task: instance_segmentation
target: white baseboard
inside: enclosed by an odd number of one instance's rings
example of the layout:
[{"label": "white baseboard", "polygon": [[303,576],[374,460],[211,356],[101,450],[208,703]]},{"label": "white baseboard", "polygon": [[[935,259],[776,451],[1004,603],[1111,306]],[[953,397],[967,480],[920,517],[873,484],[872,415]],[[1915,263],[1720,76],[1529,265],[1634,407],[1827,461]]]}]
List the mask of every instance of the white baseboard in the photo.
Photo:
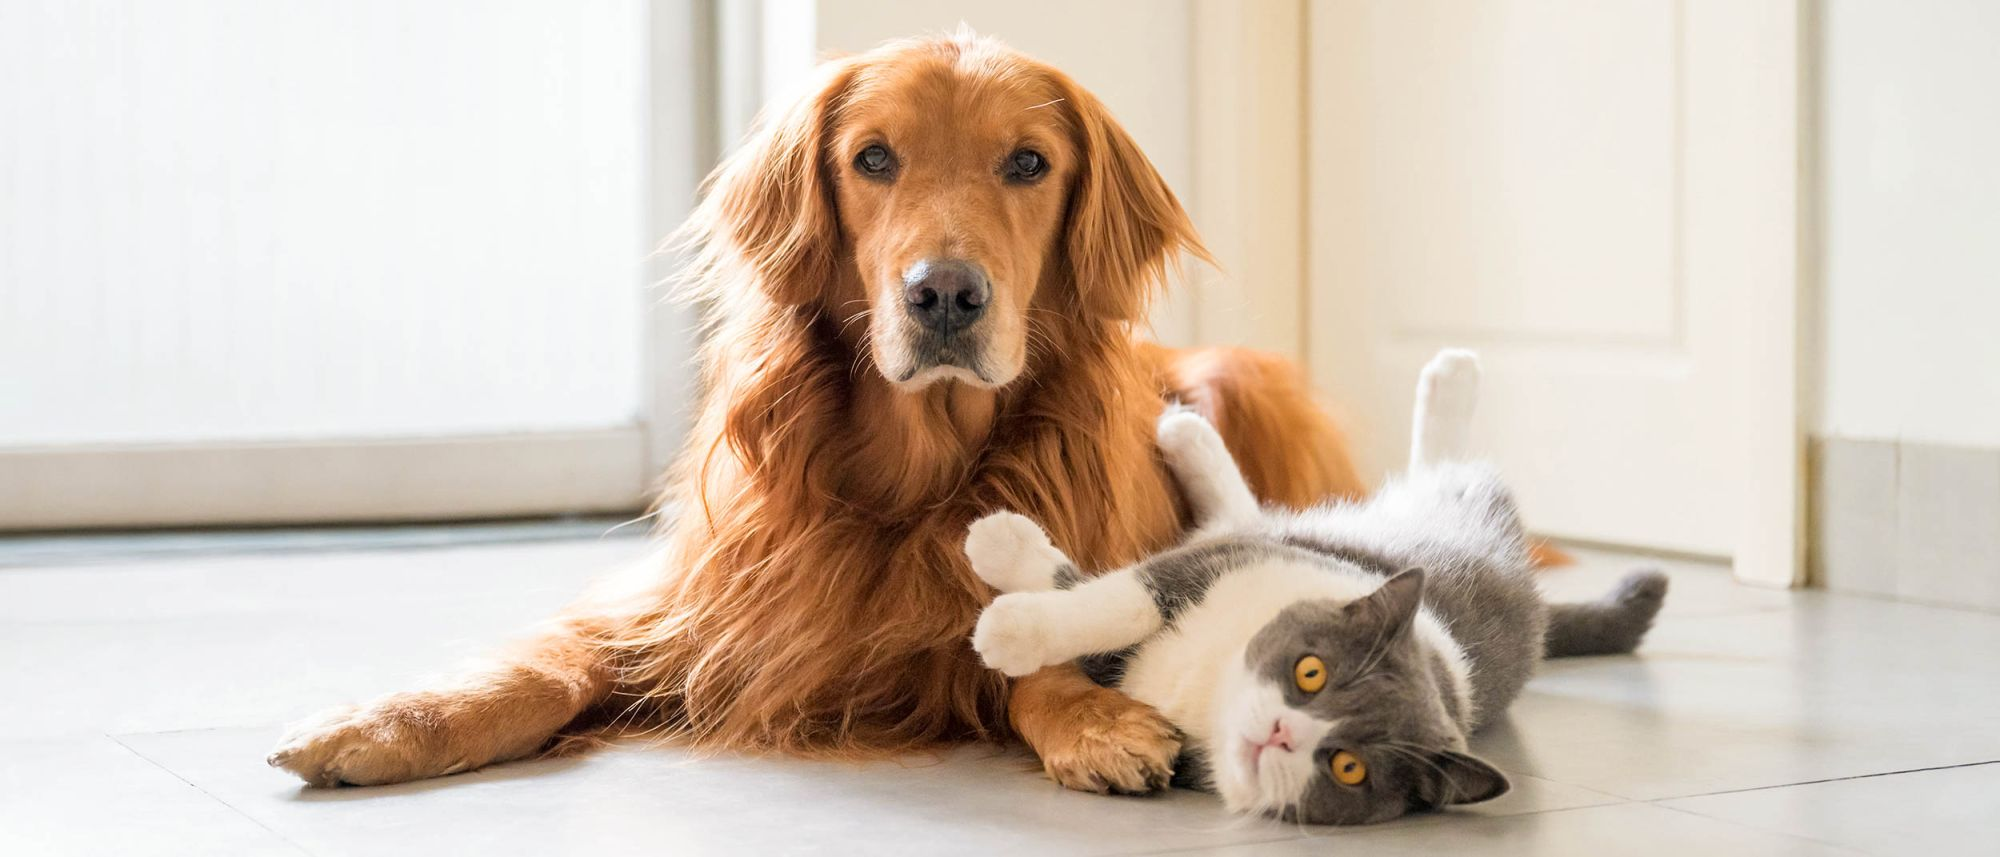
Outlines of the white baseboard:
[{"label": "white baseboard", "polygon": [[2000,610],[2000,449],[1947,446],[1922,442],[1831,437],[1817,439],[1812,448],[1810,565],[1813,582],[1828,589],[1973,609]]},{"label": "white baseboard", "polygon": [[634,426],[586,431],[424,438],[210,444],[26,448],[0,450],[0,530],[32,530],[459,519],[635,510],[647,501],[651,482],[644,431]]}]

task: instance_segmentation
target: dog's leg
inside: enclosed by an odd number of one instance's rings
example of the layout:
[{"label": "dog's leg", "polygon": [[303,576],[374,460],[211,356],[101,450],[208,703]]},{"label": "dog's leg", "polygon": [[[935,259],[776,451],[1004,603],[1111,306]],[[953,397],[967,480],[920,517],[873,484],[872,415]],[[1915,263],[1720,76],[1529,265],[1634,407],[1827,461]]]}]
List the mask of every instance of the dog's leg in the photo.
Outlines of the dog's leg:
[{"label": "dog's leg", "polygon": [[1048,776],[1065,787],[1084,791],[1138,794],[1166,788],[1182,743],[1179,734],[1155,709],[1118,691],[1098,685],[1071,664],[1048,667],[1014,682],[1009,708],[1010,723],[1042,760]]},{"label": "dog's leg", "polygon": [[267,761],[316,786],[388,784],[456,773],[535,754],[564,726],[610,694],[611,675],[585,637],[582,624],[570,624],[517,649],[493,666],[472,672],[433,689],[394,694],[364,706],[332,709],[293,727]]}]

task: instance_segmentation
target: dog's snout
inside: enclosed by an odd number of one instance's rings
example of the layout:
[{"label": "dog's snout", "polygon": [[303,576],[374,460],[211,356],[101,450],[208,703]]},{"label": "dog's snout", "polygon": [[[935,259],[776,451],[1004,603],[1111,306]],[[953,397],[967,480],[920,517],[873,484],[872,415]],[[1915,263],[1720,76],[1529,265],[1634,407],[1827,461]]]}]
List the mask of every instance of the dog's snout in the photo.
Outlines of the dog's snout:
[{"label": "dog's snout", "polygon": [[982,316],[991,295],[990,283],[983,270],[977,265],[962,260],[925,260],[912,265],[905,273],[903,280],[906,309],[914,319],[927,328],[939,334],[955,333],[971,325]]}]

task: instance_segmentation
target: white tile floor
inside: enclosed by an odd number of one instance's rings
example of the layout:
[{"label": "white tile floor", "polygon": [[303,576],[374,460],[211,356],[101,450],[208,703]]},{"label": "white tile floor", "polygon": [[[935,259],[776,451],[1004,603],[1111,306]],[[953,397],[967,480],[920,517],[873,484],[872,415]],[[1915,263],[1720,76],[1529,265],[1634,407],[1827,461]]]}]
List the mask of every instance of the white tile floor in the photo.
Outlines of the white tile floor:
[{"label": "white tile floor", "polygon": [[[1518,791],[1487,806],[1370,828],[1308,830],[1225,816],[1202,794],[1115,799],[1065,792],[1041,779],[1020,751],[981,747],[895,764],[853,766],[774,759],[694,758],[670,748],[618,747],[579,758],[518,763],[432,782],[373,789],[306,790],[261,762],[283,722],[326,704],[369,697],[472,654],[549,611],[595,571],[642,551],[641,541],[625,538],[335,552],[105,558],[72,543],[54,560],[0,545],[0,832],[0,854],[285,854],[524,853],[1132,854],[1206,850],[1229,854],[1617,854],[1994,853],[2000,782],[2000,616],[1831,595],[1743,590],[1714,568],[1672,563],[1675,592],[1643,656],[1553,663],[1476,748],[1516,775]],[[1550,576],[1556,592],[1591,593],[1632,561],[1588,552],[1582,567]]]}]

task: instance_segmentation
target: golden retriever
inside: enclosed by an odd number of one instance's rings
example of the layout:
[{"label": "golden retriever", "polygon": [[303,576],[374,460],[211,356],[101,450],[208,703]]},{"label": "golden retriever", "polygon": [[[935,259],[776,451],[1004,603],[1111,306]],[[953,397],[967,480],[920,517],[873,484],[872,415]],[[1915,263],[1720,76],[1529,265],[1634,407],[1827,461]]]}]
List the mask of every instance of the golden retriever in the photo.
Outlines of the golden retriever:
[{"label": "golden retriever", "polygon": [[1133,335],[1174,258],[1203,252],[1185,212],[1154,168],[1097,99],[1060,72],[991,41],[964,35],[896,43],[823,65],[809,94],[774,116],[712,178],[686,232],[695,256],[685,286],[710,317],[700,412],[663,502],[673,503],[658,560],[576,603],[539,636],[442,685],[329,712],[293,728],[269,761],[316,785],[390,783],[463,771],[536,753],[591,724],[631,717],[687,746],[855,756],[1018,734],[1036,751],[1052,779],[1078,790],[1144,792],[1166,784],[1179,743],[1157,712],[1064,667],[1012,682],[982,666],[966,641],[978,609],[993,595],[971,572],[959,548],[970,520],[999,508],[1030,514],[1085,568],[1110,569],[1172,544],[1185,524],[1175,487],[1153,450],[1153,426],[1166,400],[1181,400],[1214,420],[1266,501],[1297,505],[1361,491],[1340,437],[1286,363],[1244,350],[1167,351]]}]

